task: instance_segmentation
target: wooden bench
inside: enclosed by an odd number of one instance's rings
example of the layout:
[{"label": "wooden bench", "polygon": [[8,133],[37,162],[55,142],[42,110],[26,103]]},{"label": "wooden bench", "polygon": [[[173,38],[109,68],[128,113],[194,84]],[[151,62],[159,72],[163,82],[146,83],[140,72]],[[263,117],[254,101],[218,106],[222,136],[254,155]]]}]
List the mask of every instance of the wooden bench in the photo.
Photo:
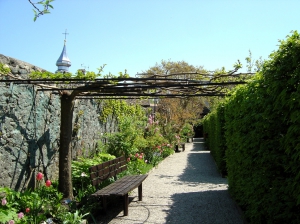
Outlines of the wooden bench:
[{"label": "wooden bench", "polygon": [[93,186],[97,186],[98,185],[105,180],[109,178],[114,178],[116,181],[92,194],[92,196],[99,197],[102,199],[103,207],[106,212],[107,208],[107,197],[114,195],[117,196],[122,196],[123,200],[124,216],[128,216],[128,206],[129,202],[128,193],[138,187],[138,200],[142,202],[142,182],[146,179],[148,175],[133,175],[125,176],[117,180],[116,175],[123,171],[127,169],[127,162],[125,156],[120,157],[89,168],[91,181]]}]

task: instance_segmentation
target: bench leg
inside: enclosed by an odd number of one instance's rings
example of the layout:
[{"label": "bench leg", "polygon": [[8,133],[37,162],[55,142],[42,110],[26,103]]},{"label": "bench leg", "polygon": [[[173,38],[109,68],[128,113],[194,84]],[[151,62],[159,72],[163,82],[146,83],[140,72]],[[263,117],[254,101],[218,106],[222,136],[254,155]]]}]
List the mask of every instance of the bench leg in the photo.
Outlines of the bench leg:
[{"label": "bench leg", "polygon": [[138,200],[141,201],[142,201],[142,182],[138,187]]},{"label": "bench leg", "polygon": [[182,151],[185,151],[185,144],[182,144]]},{"label": "bench leg", "polygon": [[102,202],[103,208],[105,213],[107,213],[107,197],[103,196],[100,198],[102,198]]},{"label": "bench leg", "polygon": [[128,216],[128,208],[129,200],[128,193],[123,196],[124,202],[123,200],[124,205],[123,203],[124,209],[124,216]]}]

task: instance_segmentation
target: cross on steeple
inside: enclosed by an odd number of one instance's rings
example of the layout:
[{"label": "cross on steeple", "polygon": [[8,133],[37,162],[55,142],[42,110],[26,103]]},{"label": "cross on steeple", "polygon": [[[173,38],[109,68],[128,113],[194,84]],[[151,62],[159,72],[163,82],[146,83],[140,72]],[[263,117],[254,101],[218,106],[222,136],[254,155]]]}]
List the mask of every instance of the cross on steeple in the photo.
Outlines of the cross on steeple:
[{"label": "cross on steeple", "polygon": [[66,28],[65,33],[61,33],[65,35],[65,40],[64,40],[66,43],[66,35],[70,34],[66,32],[68,31],[67,30]]},{"label": "cross on steeple", "polygon": [[61,54],[56,63],[57,67],[58,65],[58,70],[55,72],[60,72],[62,73],[69,72],[68,70],[71,65],[71,62],[67,55],[66,48],[66,35],[70,33],[67,33],[67,28],[63,34],[65,35],[64,46]]}]

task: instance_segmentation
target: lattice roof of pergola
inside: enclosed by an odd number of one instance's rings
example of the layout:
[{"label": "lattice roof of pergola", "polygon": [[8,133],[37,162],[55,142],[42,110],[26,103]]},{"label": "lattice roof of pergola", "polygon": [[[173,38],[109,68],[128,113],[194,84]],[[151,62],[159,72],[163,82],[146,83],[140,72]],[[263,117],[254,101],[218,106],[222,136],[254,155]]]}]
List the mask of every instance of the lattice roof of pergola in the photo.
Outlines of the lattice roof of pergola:
[{"label": "lattice roof of pergola", "polygon": [[[181,73],[165,75],[147,75],[143,74],[141,77],[117,78],[102,78],[93,80],[75,79],[22,79],[14,75],[10,74],[4,79],[0,80],[0,82],[7,82],[17,84],[32,84],[38,86],[38,91],[53,91],[58,93],[64,91],[73,91],[77,92],[76,97],[77,99],[94,98],[114,98],[118,97],[139,98],[145,97],[152,98],[164,97],[169,98],[187,97],[206,96],[224,96],[227,90],[226,86],[233,86],[239,84],[245,84],[240,77],[251,74],[252,73],[229,73],[216,76],[212,76],[208,74],[202,74],[194,72],[196,73]],[[229,77],[231,81],[215,81],[225,77]],[[203,80],[199,80],[200,76]]]}]

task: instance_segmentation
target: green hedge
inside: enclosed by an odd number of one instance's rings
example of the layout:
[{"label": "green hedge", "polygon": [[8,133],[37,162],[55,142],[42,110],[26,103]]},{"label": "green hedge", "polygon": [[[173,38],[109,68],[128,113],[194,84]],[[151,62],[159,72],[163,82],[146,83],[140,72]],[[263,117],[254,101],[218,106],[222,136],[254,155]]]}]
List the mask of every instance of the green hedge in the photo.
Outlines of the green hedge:
[{"label": "green hedge", "polygon": [[[300,37],[296,31],[285,40],[280,42],[279,49],[271,54],[269,60],[265,62],[262,69],[249,84],[237,87],[224,103],[226,151],[226,163],[228,175],[229,191],[245,212],[245,216],[250,223],[300,223],[300,140],[299,136],[300,130]],[[206,128],[211,125],[210,118],[204,122]],[[212,117],[212,124],[216,122]],[[224,141],[221,136],[219,141]]]},{"label": "green hedge", "polygon": [[226,164],[224,157],[225,159],[225,154],[226,148],[224,132],[225,131],[224,127],[225,123],[224,110],[224,106],[221,102],[216,109],[207,115],[203,121],[203,124],[204,132],[207,136],[206,141],[207,146],[211,153],[217,165],[219,171],[224,177],[227,173]]}]

